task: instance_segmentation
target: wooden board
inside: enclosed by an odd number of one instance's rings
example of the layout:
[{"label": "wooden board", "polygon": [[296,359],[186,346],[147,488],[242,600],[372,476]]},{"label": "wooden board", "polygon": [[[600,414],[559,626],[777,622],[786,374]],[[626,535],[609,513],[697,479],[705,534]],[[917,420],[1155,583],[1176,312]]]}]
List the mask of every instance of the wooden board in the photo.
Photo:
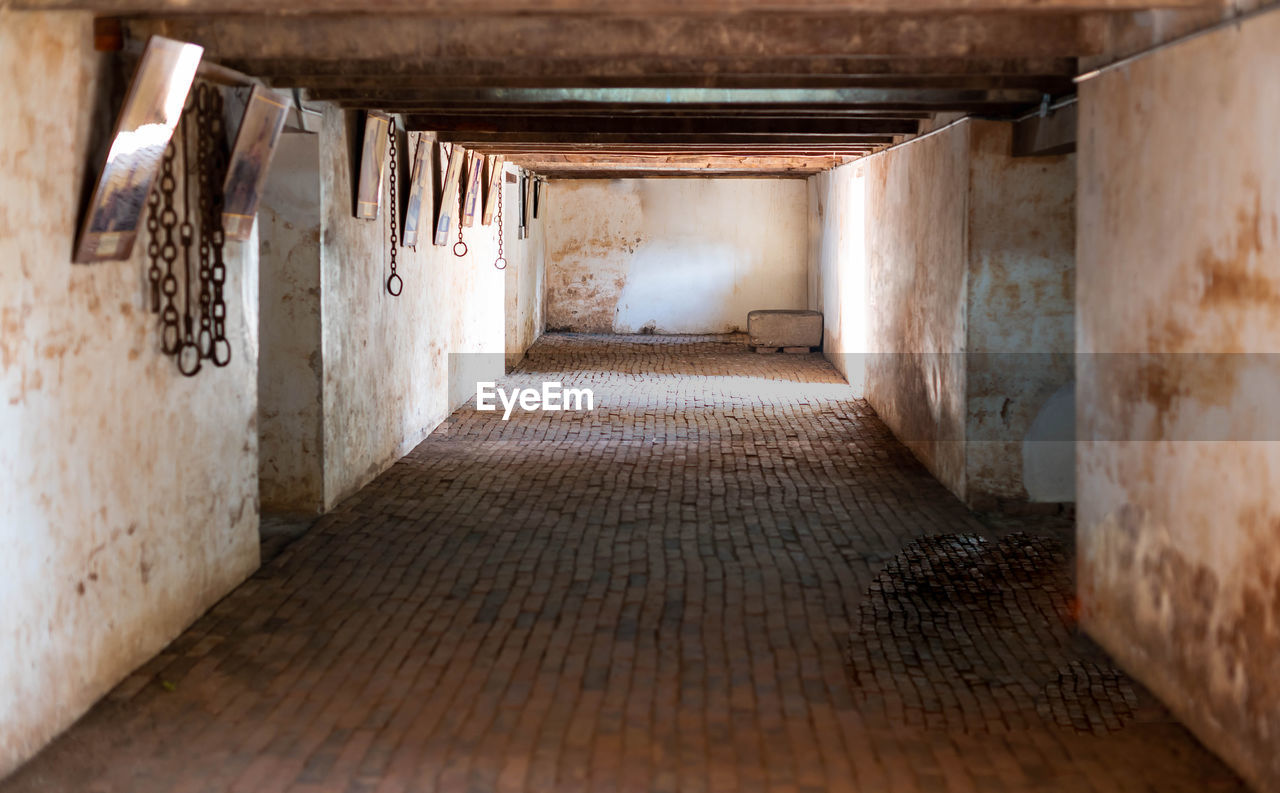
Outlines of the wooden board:
[{"label": "wooden board", "polygon": [[[122,260],[130,257],[155,177],[159,173],[166,148],[180,119],[185,101],[203,54],[201,47],[153,36],[146,46],[117,119],[112,142],[82,221],[73,259],[76,263]],[[42,144],[30,140],[32,147]]]},{"label": "wooden board", "polygon": [[432,143],[419,136],[417,141],[411,174],[409,198],[403,224],[402,246],[416,248],[420,228],[425,218],[431,217],[429,210],[432,195],[431,186],[430,159],[427,155]]},{"label": "wooden board", "polygon": [[379,215],[384,173],[385,157],[388,145],[389,115],[377,111],[368,111],[365,124],[357,194],[355,216],[361,219],[376,220]]},{"label": "wooden board", "polygon": [[450,233],[460,209],[460,185],[462,166],[467,152],[458,146],[453,146],[450,151],[441,201],[437,213],[433,245],[446,246],[450,241]]},{"label": "wooden board", "polygon": [[484,158],[482,154],[473,151],[469,153],[466,176],[467,186],[463,202],[461,219],[463,227],[474,227],[477,214],[480,210],[480,200],[483,182]]},{"label": "wooden board", "polygon": [[484,200],[484,206],[482,218],[482,225],[491,225],[496,209],[499,192],[502,188],[502,177],[505,161],[504,157],[500,155],[489,155],[487,159],[489,163],[489,172],[488,185]]}]

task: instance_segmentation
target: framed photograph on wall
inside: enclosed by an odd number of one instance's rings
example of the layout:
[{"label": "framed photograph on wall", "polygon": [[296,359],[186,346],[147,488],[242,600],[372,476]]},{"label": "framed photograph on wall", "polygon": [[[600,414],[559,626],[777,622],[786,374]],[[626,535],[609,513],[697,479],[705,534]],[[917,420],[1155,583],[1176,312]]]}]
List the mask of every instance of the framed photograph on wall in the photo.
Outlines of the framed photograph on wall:
[{"label": "framed photograph on wall", "polygon": [[443,192],[437,212],[433,244],[439,246],[444,246],[450,244],[450,231],[460,208],[460,187],[462,164],[467,152],[459,146],[454,145],[450,149]]},{"label": "framed photograph on wall", "polygon": [[388,133],[391,122],[390,115],[377,111],[368,111],[365,124],[356,203],[356,217],[361,219],[375,220],[379,217],[380,203],[382,191],[385,155],[388,147]]},{"label": "framed photograph on wall", "polygon": [[224,189],[223,222],[225,238],[233,240],[247,241],[251,235],[258,205],[263,192],[272,159],[291,106],[289,98],[261,86],[253,86],[234,144],[228,166]]},{"label": "framed photograph on wall", "polygon": [[480,199],[483,186],[484,155],[477,152],[471,152],[467,164],[467,187],[462,212],[462,224],[465,228],[474,226],[477,215],[482,209]]},{"label": "framed photograph on wall", "polygon": [[168,145],[179,121],[203,54],[203,47],[153,35],[148,41],[134,75],[118,118],[108,153],[83,217],[72,260],[79,263],[126,260],[130,257],[151,189]]},{"label": "framed photograph on wall", "polygon": [[427,216],[428,206],[431,201],[431,189],[430,158],[428,153],[434,143],[419,134],[411,172],[409,199],[404,219],[402,241],[403,246],[416,248],[422,219]]},{"label": "framed photograph on wall", "polygon": [[502,188],[502,177],[505,161],[502,155],[489,155],[487,159],[490,167],[487,190],[484,199],[484,207],[482,217],[482,225],[491,225],[496,210],[498,193]]}]

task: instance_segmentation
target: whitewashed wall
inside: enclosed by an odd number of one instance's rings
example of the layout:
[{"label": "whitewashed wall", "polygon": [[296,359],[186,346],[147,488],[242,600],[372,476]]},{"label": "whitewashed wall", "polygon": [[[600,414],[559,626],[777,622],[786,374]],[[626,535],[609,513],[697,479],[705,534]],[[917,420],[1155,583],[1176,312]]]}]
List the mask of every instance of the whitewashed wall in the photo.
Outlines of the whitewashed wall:
[{"label": "whitewashed wall", "polygon": [[[506,354],[537,336],[542,239],[516,240],[517,185],[504,183],[505,253],[516,281],[492,266],[497,254],[497,223],[464,230],[468,253],[462,258],[454,257],[451,246],[432,246],[427,228],[416,250],[400,248],[397,268],[404,281],[403,295],[392,297],[384,289],[389,270],[388,226],[389,180],[384,180],[383,215],[377,222],[354,219],[351,178],[360,124],[356,113],[329,108],[325,113],[321,138],[321,181],[323,197],[322,269],[324,444],[325,501],[329,507],[359,488],[418,444],[460,404],[474,395],[476,377],[501,375]],[[524,296],[509,303],[506,293],[509,286]],[[404,162],[399,184],[408,184],[408,162]],[[410,151],[401,134],[401,151]],[[508,327],[515,336],[508,347]]]},{"label": "whitewashed wall", "polygon": [[1260,790],[1280,790],[1280,527],[1280,437],[1275,416],[1280,382],[1280,110],[1280,13],[1274,12],[1166,49],[1080,85],[1078,339],[1082,357],[1078,391],[1079,581],[1083,626],[1137,678],[1156,692],[1193,731]]},{"label": "whitewashed wall", "polygon": [[1001,501],[1071,501],[1073,478],[1071,383],[1073,377],[1074,175],[1072,156],[1011,158],[1009,124],[969,120],[809,179],[810,224],[808,292],[811,306],[824,312],[826,355],[866,397],[890,428],[945,485],[974,505],[991,506]]},{"label": "whitewashed wall", "polygon": [[625,180],[568,180],[551,182],[548,199],[547,256],[547,327],[554,329],[597,332],[716,333],[745,330],[747,312],[757,309],[803,309],[806,304],[807,195],[803,179],[629,179]]},{"label": "whitewashed wall", "polygon": [[[0,243],[0,777],[13,769],[249,574],[258,564],[256,381],[257,359],[257,240],[228,245],[227,324],[234,351],[230,366],[185,379],[160,351],[156,318],[148,312],[143,243],[127,263],[70,264],[82,186],[99,164],[90,165],[89,136],[104,74],[103,58],[92,51],[93,27],[90,14],[0,12]],[[113,107],[97,123],[111,124]]]}]

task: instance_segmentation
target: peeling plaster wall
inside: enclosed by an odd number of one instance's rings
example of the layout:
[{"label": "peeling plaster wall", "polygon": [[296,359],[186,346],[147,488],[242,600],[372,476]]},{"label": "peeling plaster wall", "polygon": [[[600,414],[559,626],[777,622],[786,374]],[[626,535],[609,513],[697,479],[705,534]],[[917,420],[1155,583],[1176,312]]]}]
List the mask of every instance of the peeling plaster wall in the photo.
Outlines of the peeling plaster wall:
[{"label": "peeling plaster wall", "polygon": [[1280,383],[1275,354],[1280,352],[1280,85],[1280,13],[1273,13],[1162,50],[1080,85],[1078,337],[1080,361],[1077,416],[1083,442],[1079,452],[1079,582],[1083,625],[1125,668],[1157,693],[1199,737],[1261,790],[1280,790],[1280,473],[1280,442],[1273,413]]},{"label": "peeling plaster wall", "polygon": [[324,507],[321,324],[321,202],[318,134],[286,134],[281,137],[258,213],[258,231],[260,239],[261,363],[259,374],[260,499],[264,511],[316,513]]},{"label": "peeling plaster wall", "polygon": [[1001,501],[1074,502],[1074,414],[1075,156],[1011,157],[1012,127],[1007,123],[970,121],[970,162],[966,352],[967,424],[965,432],[966,487],[971,503]]},{"label": "peeling plaster wall", "polygon": [[622,180],[566,180],[552,183],[547,228],[547,324],[550,328],[592,332],[720,333],[745,330],[747,312],[757,309],[803,309],[806,304],[807,197],[804,181],[780,179],[630,179]]},{"label": "peeling plaster wall", "polygon": [[[234,353],[230,366],[185,379],[159,348],[157,324],[147,305],[143,240],[129,262],[71,265],[82,187],[89,174],[90,136],[105,80],[104,59],[92,51],[91,14],[0,12],[0,197],[0,498],[0,776],[7,774],[248,575],[258,564],[256,383],[257,240],[227,246],[228,327]],[[97,123],[111,125],[115,107],[97,113]]]},{"label": "peeling plaster wall", "polygon": [[[414,250],[400,248],[397,268],[404,280],[403,294],[393,298],[384,289],[389,270],[388,222],[389,180],[384,179],[383,213],[377,222],[353,218],[352,174],[358,171],[361,114],[326,108],[321,138],[321,181],[324,206],[322,260],[324,447],[325,502],[328,508],[355,491],[423,440],[456,407],[474,394],[476,377],[488,374],[491,380],[502,373],[505,348],[506,276],[492,266],[497,254],[497,224],[465,229],[468,256],[456,258],[449,247],[433,247],[427,237]],[[509,185],[504,197],[508,254],[515,268],[527,266],[523,257],[531,246],[515,245],[515,185]],[[409,183],[407,157],[401,157],[399,185]],[[400,151],[411,151],[400,132]]]},{"label": "peeling plaster wall", "polygon": [[812,178],[810,198],[821,238],[812,245],[816,306],[824,312],[826,354],[853,384],[862,386],[866,397],[889,427],[944,484],[963,497],[965,488],[964,434],[966,409],[965,371],[961,354],[965,346],[966,284],[966,235],[969,131],[967,125],[959,125]]},{"label": "peeling plaster wall", "polygon": [[809,306],[824,312],[825,353],[850,382],[861,389],[888,426],[945,485],[974,505],[999,500],[1071,501],[1073,419],[1070,399],[1073,349],[1074,179],[1072,156],[1017,159],[1009,157],[1010,125],[966,120],[901,146],[810,178]]}]

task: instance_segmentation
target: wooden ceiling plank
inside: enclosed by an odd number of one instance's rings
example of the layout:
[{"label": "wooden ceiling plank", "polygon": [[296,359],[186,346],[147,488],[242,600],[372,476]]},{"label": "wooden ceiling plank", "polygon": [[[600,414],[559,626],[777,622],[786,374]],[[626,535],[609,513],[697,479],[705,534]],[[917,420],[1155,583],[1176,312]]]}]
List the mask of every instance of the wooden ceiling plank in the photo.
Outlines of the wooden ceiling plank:
[{"label": "wooden ceiling plank", "polygon": [[915,14],[740,14],[709,19],[697,16],[569,16],[537,15],[434,17],[428,15],[318,14],[294,16],[185,14],[181,16],[127,19],[125,32],[135,40],[157,34],[205,46],[207,57],[221,61],[260,58],[309,58],[330,61],[369,59],[374,51],[386,62],[404,58],[493,57],[495,42],[501,42],[502,54],[514,58],[587,58],[678,57],[682,58],[831,56],[990,57],[1062,58],[1099,54],[1098,32],[1105,23],[1105,16],[1058,13],[1019,15],[964,12]]}]

